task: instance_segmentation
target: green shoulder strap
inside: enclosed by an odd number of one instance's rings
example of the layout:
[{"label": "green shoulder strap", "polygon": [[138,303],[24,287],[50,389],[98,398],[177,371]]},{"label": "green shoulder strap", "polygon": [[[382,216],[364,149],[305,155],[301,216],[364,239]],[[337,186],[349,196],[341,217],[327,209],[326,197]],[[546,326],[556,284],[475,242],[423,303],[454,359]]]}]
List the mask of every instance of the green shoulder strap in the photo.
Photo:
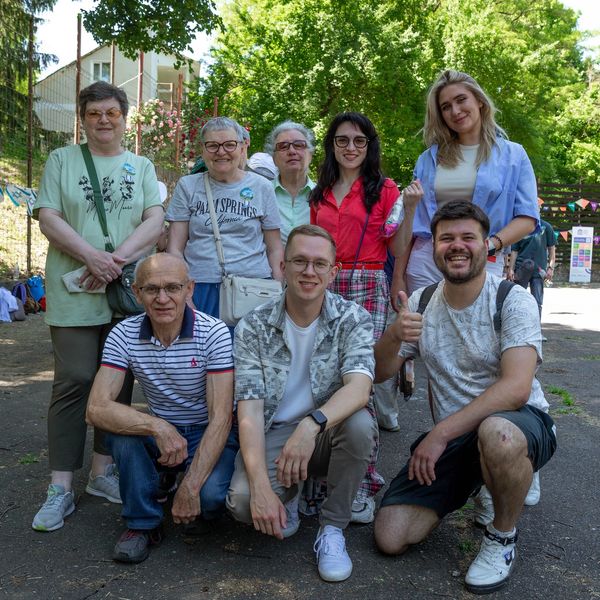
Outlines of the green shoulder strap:
[{"label": "green shoulder strap", "polygon": [[81,150],[88,173],[93,192],[98,218],[102,229],[105,240],[105,249],[108,253],[114,251],[108,232],[106,214],[98,178],[93,159],[86,143],[80,145]]}]

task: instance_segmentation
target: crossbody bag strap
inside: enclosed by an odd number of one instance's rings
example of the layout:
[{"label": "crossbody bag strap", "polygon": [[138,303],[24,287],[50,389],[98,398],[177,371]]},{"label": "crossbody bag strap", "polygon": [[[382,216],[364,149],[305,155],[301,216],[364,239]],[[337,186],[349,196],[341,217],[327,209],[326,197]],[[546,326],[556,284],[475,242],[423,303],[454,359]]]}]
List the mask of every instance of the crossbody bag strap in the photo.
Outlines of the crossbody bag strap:
[{"label": "crossbody bag strap", "polygon": [[80,145],[81,150],[88,173],[93,192],[98,218],[103,232],[105,243],[105,249],[108,253],[114,251],[108,232],[106,214],[98,178],[93,159],[86,143]]},{"label": "crossbody bag strap", "polygon": [[350,276],[349,280],[351,283],[353,276],[358,260],[360,252],[366,231],[369,219],[370,213],[367,213],[366,219],[362,231],[360,239],[358,245]]},{"label": "crossbody bag strap", "polygon": [[223,275],[226,275],[225,265],[225,261],[222,243],[220,231],[218,225],[215,209],[209,178],[208,172],[205,172],[203,176],[208,205],[215,242],[217,250],[217,254]]}]

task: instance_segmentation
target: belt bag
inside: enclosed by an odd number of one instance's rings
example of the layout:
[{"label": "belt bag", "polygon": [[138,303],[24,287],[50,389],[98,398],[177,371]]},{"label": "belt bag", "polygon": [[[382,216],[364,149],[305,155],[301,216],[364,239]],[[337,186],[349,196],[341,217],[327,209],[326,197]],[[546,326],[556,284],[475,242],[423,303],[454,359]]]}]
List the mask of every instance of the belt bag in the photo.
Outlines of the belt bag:
[{"label": "belt bag", "polygon": [[204,173],[204,181],[208,204],[218,257],[222,272],[222,278],[220,288],[219,311],[219,318],[230,326],[235,326],[241,318],[258,306],[272,299],[279,297],[282,291],[281,282],[271,279],[251,278],[227,274],[225,267],[225,260],[220,233],[215,211],[208,173]]},{"label": "belt bag", "polygon": [[[140,314],[145,310],[137,301],[135,294],[131,287],[134,280],[134,273],[136,262],[123,266],[121,275],[106,286],[106,295],[109,306],[115,314],[127,316]],[[97,214],[105,240],[105,250],[111,253],[115,251],[110,238],[108,232],[105,208],[93,159],[86,142],[80,146],[92,187]]]}]

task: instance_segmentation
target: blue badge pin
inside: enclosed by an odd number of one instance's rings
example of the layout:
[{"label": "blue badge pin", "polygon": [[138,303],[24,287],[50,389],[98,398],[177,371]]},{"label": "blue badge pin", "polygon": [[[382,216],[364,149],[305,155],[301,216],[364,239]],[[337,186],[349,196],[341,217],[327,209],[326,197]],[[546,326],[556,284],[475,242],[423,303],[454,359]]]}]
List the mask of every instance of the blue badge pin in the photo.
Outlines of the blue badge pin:
[{"label": "blue badge pin", "polygon": [[241,197],[243,201],[244,207],[248,207],[250,200],[252,200],[254,196],[253,190],[245,186],[240,192],[240,197]]},{"label": "blue badge pin", "polygon": [[123,168],[128,174],[133,175],[137,172],[136,171],[135,169],[130,163],[126,162],[125,164],[124,162]]}]

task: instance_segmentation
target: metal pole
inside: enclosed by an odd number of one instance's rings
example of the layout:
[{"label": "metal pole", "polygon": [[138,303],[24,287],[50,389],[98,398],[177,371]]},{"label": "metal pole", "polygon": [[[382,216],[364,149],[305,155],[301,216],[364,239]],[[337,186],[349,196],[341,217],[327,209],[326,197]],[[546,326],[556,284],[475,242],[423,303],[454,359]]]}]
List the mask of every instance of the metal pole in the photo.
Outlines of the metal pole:
[{"label": "metal pole", "polygon": [[[137,106],[138,112],[140,111],[142,106],[143,100],[143,80],[144,58],[144,53],[140,51],[139,56],[138,79],[138,89]],[[141,123],[139,120],[136,126],[136,139],[135,152],[138,156],[141,152],[142,132]]]},{"label": "metal pole", "polygon": [[[32,185],[33,138],[33,63],[34,41],[34,15],[31,13],[29,24],[28,55],[28,111],[27,134],[27,185],[30,189]],[[31,254],[32,256],[31,245],[32,238],[31,231],[31,218],[28,207],[27,214],[27,274],[31,276]]]},{"label": "metal pole", "polygon": [[76,62],[75,94],[75,128],[74,143],[79,145],[81,136],[80,125],[80,121],[78,113],[78,102],[81,85],[81,36],[82,18],[80,13],[77,14],[77,39]]},{"label": "metal pole", "polygon": [[177,170],[179,166],[180,150],[181,117],[182,98],[183,82],[183,73],[179,73],[178,77],[177,100],[176,108],[177,110],[177,122],[175,140],[175,166]]},{"label": "metal pole", "polygon": [[114,42],[112,42],[111,47],[111,59],[110,70],[111,84],[115,86],[115,68],[116,50],[116,46]]}]

